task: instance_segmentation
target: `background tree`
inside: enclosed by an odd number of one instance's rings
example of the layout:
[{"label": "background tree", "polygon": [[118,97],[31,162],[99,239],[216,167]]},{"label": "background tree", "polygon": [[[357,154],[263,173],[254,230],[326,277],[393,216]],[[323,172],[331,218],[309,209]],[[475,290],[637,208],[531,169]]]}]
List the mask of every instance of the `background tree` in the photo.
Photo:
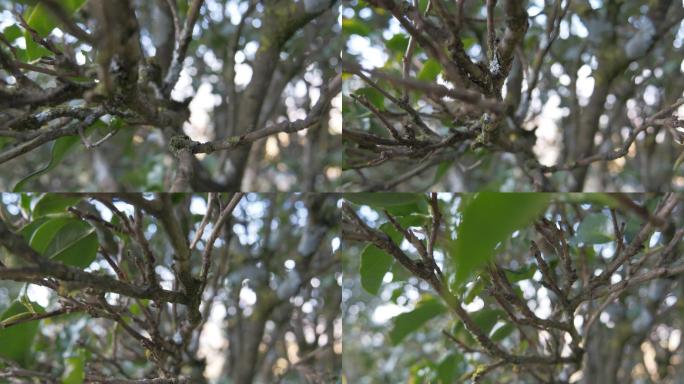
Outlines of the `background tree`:
[{"label": "background tree", "polygon": [[333,0],[297,2],[286,1],[198,0],[113,1],[95,0],[1,0],[0,5],[0,117],[0,186],[5,190],[162,190],[332,190],[339,172],[340,151],[335,138],[339,136],[339,122],[331,112],[331,101],[339,92],[341,80],[336,74],[339,28]]},{"label": "background tree", "polygon": [[430,0],[352,0],[343,7],[343,33],[346,39],[344,70],[346,78],[343,144],[345,148],[344,182],[348,190],[380,190],[395,189],[408,192],[427,189],[453,191],[510,190],[587,191],[663,191],[681,189],[683,122],[682,48],[684,11],[678,1],[536,1],[490,0],[481,2]]},{"label": "background tree", "polygon": [[343,290],[345,329],[345,374],[350,382],[511,383],[679,383],[684,371],[682,333],[682,291],[684,274],[681,213],[684,206],[681,195],[542,194],[482,193],[476,194],[417,194],[349,194],[343,206],[343,257],[348,275],[359,276],[346,279]]},{"label": "background tree", "polygon": [[2,194],[0,230],[0,383],[195,383],[330,382],[336,379],[341,365],[340,272],[332,247],[338,244],[335,195],[263,195],[238,193],[226,196],[222,194],[196,195],[184,194],[30,195]]}]

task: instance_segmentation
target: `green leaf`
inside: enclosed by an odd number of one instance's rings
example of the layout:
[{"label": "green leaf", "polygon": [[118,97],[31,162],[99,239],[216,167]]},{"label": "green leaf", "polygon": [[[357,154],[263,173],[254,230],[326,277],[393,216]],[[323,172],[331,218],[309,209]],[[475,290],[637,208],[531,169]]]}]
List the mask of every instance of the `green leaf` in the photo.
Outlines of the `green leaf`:
[{"label": "green leaf", "polygon": [[619,207],[619,202],[614,196],[609,193],[565,193],[558,196],[564,201],[576,204],[590,204],[608,207]]},{"label": "green leaf", "polygon": [[12,24],[4,29],[2,33],[6,40],[10,43],[14,42],[17,39],[22,36],[22,31],[20,27],[16,24]]},{"label": "green leaf", "polygon": [[83,384],[85,377],[85,370],[86,356],[87,352],[83,348],[79,348],[74,356],[67,358],[65,364],[65,370],[62,376],[62,384]]},{"label": "green leaf", "polygon": [[424,64],[416,77],[420,80],[430,82],[434,82],[442,70],[442,68],[439,62],[433,59],[428,59]]},{"label": "green leaf", "polygon": [[[33,28],[41,37],[45,37],[58,25],[59,21],[44,5],[39,3],[35,6],[30,8],[27,12],[28,16],[26,20],[29,26]],[[67,14],[72,14],[82,6],[87,0],[60,0],[59,3]]]},{"label": "green leaf", "polygon": [[408,45],[408,37],[404,34],[399,33],[394,35],[385,43],[386,47],[395,52],[401,53],[405,52]]},{"label": "green leaf", "polygon": [[584,217],[584,219],[579,224],[576,235],[573,240],[575,243],[583,243],[589,245],[606,243],[612,241],[614,238],[612,223],[610,218],[606,215],[602,213],[590,213]]},{"label": "green leaf", "polygon": [[392,256],[373,245],[368,245],[363,251],[361,257],[360,274],[362,287],[369,293],[373,295],[377,294],[385,275],[389,270],[392,264],[393,260]]},{"label": "green leaf", "polygon": [[394,318],[394,325],[389,335],[391,341],[393,345],[396,345],[402,341],[406,336],[415,331],[428,321],[446,311],[446,307],[433,297],[426,297],[416,307],[415,309],[409,312],[400,314]]},{"label": "green leaf", "polygon": [[30,222],[24,226],[19,230],[19,232],[26,241],[30,241],[31,238],[37,229],[48,220],[43,218],[42,218],[40,219],[34,220]]},{"label": "green leaf", "polygon": [[66,212],[68,208],[75,205],[82,200],[82,197],[74,196],[66,196],[58,194],[46,193],[37,202],[33,210],[33,217],[38,218],[54,214],[62,213]]},{"label": "green leaf", "polygon": [[42,254],[46,251],[51,242],[60,229],[70,222],[77,221],[76,219],[61,217],[63,218],[57,218],[49,219],[43,223],[35,230],[30,238],[29,244],[33,249]]},{"label": "green leaf", "polygon": [[68,265],[83,268],[87,267],[95,258],[99,244],[95,230],[92,226],[87,223],[76,220],[65,225],[58,231],[44,253],[45,256],[55,260],[60,261]]},{"label": "green leaf", "polygon": [[501,310],[493,309],[482,309],[481,310],[470,314],[474,322],[477,326],[481,328],[484,333],[488,334],[492,329],[496,323],[504,314]]},{"label": "green leaf", "polygon": [[511,283],[515,283],[520,281],[529,279],[533,277],[537,269],[536,265],[533,264],[523,268],[516,270],[510,270],[508,269],[504,271],[507,278]]},{"label": "green leaf", "polygon": [[421,14],[423,14],[426,12],[429,2],[429,0],[419,0],[419,7],[418,7]]},{"label": "green leaf", "polygon": [[[40,3],[28,9],[26,19],[29,26],[37,32],[40,37],[45,37],[58,25],[59,19],[54,16],[44,5]],[[24,34],[26,41],[27,61],[33,61],[43,56],[51,56],[54,54],[34,41],[30,33],[27,30]],[[82,6],[88,0],[61,0],[60,2],[66,14],[70,15]]]},{"label": "green leaf", "polygon": [[491,337],[490,337],[492,341],[497,342],[498,342],[504,339],[510,335],[515,329],[514,325],[510,323],[507,323],[502,326],[498,328],[492,333]]},{"label": "green leaf", "polygon": [[39,44],[34,41],[27,32],[25,33],[26,49],[21,59],[27,62],[33,62],[43,57],[49,57],[53,55],[53,53]]},{"label": "green leaf", "polygon": [[342,21],[343,34],[348,35],[355,34],[360,36],[365,37],[369,35],[371,31],[370,27],[361,20],[359,19],[354,19],[344,18]]},{"label": "green leaf", "polygon": [[451,352],[444,357],[439,364],[437,370],[439,379],[442,384],[450,384],[454,383],[456,379],[461,373],[461,364],[463,361],[463,356],[460,354],[455,352]]},{"label": "green leaf", "polygon": [[79,136],[64,136],[52,142],[51,158],[46,165],[25,177],[16,184],[13,189],[13,192],[18,192],[25,189],[25,184],[32,179],[50,171],[60,163],[70,150],[79,140]]},{"label": "green leaf", "polygon": [[375,208],[387,208],[414,203],[422,196],[420,194],[404,193],[352,193],[344,195],[345,199],[357,205],[368,205]]},{"label": "green leaf", "polygon": [[457,239],[448,243],[448,253],[456,268],[455,283],[460,286],[471,274],[474,270],[485,265],[493,258],[496,245],[507,239],[514,231],[522,228],[529,224],[541,214],[548,205],[551,195],[540,193],[504,193],[482,192],[475,195],[466,205],[463,209],[461,222],[457,229]]},{"label": "green leaf", "polygon": [[129,309],[132,314],[136,316],[140,315],[142,312],[141,304],[142,306],[146,306],[149,304],[149,300],[145,299],[138,301],[141,303],[136,302],[132,303]]},{"label": "green leaf", "polygon": [[381,92],[376,89],[372,87],[364,87],[354,91],[354,93],[360,96],[364,96],[372,105],[379,109],[384,109],[384,101],[385,97]]},{"label": "green leaf", "polygon": [[[39,321],[28,321],[4,329],[0,327],[0,356],[16,362],[20,365],[26,367],[32,358],[31,347],[39,326]],[[19,301],[14,301],[0,316],[0,320],[5,320],[12,317],[26,313],[27,314],[31,313],[27,307]],[[44,312],[43,308],[35,303],[31,303],[35,312],[40,313]]]},{"label": "green leaf", "polygon": [[478,278],[474,283],[469,286],[464,295],[463,301],[465,304],[469,304],[481,293],[485,286],[485,280],[482,278]]},{"label": "green leaf", "polygon": [[387,223],[382,224],[379,229],[383,232],[387,234],[393,241],[393,242],[399,246],[400,246],[402,241],[404,237],[391,223],[387,222]]},{"label": "green leaf", "polygon": [[32,201],[32,195],[27,193],[22,193],[21,195],[20,202],[20,206],[22,211],[25,215],[30,216],[32,211],[31,205]]},{"label": "green leaf", "polygon": [[471,48],[477,41],[474,37],[469,37],[471,36],[462,38],[462,43],[465,50],[467,50]]}]

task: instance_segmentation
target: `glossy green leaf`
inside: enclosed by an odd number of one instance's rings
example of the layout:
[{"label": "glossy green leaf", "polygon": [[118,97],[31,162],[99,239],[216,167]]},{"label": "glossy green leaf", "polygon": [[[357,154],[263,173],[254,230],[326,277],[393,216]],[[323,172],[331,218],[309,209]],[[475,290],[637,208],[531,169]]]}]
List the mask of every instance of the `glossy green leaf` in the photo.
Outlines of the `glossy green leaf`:
[{"label": "glossy green leaf", "polygon": [[389,270],[392,264],[393,260],[392,256],[373,245],[368,245],[363,251],[361,257],[360,274],[362,287],[369,293],[373,295],[377,294],[385,275]]},{"label": "glossy green leaf", "polygon": [[58,194],[46,193],[40,197],[33,210],[33,217],[38,218],[50,215],[64,213],[66,212],[68,208],[75,205],[82,200],[82,197],[76,196],[66,196]]},{"label": "glossy green leaf", "polygon": [[65,370],[62,376],[62,384],[82,384],[85,379],[85,371],[86,357],[87,353],[83,348],[79,348],[74,356],[68,357],[65,362]]},{"label": "glossy green leaf", "polygon": [[452,352],[448,354],[441,360],[437,369],[439,379],[441,384],[450,384],[454,383],[457,378],[462,372],[461,366],[463,361],[463,357],[460,353]]},{"label": "glossy green leaf", "polygon": [[350,194],[345,194],[343,198],[353,203],[359,205],[368,205],[375,208],[389,208],[406,204],[415,203],[421,196],[420,194],[404,193],[352,193]]},{"label": "glossy green leaf", "polygon": [[576,235],[573,240],[577,243],[583,243],[589,245],[606,243],[612,241],[614,238],[612,222],[610,216],[599,212],[586,215],[580,223],[577,230]]},{"label": "glossy green leaf", "polygon": [[[25,367],[31,360],[32,356],[31,351],[31,347],[38,330],[39,321],[29,321],[6,328],[0,327],[0,357],[14,361],[20,365]],[[29,314],[32,312],[23,304],[17,300],[10,305],[0,316],[0,320],[5,320],[25,313]],[[31,306],[35,312],[40,313],[44,311],[42,307],[35,303],[31,303]]]},{"label": "glossy green leaf", "polygon": [[437,61],[433,59],[428,59],[423,65],[417,76],[418,79],[424,81],[429,82],[433,82],[436,80],[442,69],[441,64]]},{"label": "glossy green leaf", "polygon": [[20,206],[23,213],[24,214],[28,216],[32,215],[32,195],[27,193],[22,193],[21,195],[20,202]]},{"label": "glossy green leaf", "polygon": [[461,222],[457,229],[457,239],[448,243],[448,252],[456,270],[455,280],[457,285],[464,283],[474,270],[485,265],[493,258],[496,245],[507,239],[514,231],[522,228],[529,224],[539,216],[548,205],[551,195],[540,193],[503,193],[481,192],[468,201],[462,211]]},{"label": "glossy green leaf", "polygon": [[49,219],[44,218],[32,220],[20,229],[19,232],[26,241],[30,241],[31,238],[37,229]]},{"label": "glossy green leaf", "polygon": [[44,255],[55,260],[60,261],[68,265],[83,268],[87,267],[95,258],[99,244],[95,230],[92,226],[87,223],[80,221],[74,221],[66,224],[59,230],[47,248]]},{"label": "glossy green leaf", "polygon": [[394,325],[389,335],[391,342],[395,345],[399,343],[407,336],[411,333],[417,330],[428,321],[446,312],[446,307],[436,299],[432,297],[422,299],[414,310],[399,315],[394,318]]},{"label": "glossy green leaf", "polygon": [[65,217],[53,218],[42,223],[34,232],[30,238],[29,244],[33,249],[42,254],[45,252],[57,233],[68,223],[77,220]]},{"label": "glossy green leaf", "polygon": [[52,142],[51,157],[47,164],[22,179],[14,186],[13,191],[18,192],[24,190],[27,182],[50,171],[59,164],[79,140],[79,136],[64,136]]}]

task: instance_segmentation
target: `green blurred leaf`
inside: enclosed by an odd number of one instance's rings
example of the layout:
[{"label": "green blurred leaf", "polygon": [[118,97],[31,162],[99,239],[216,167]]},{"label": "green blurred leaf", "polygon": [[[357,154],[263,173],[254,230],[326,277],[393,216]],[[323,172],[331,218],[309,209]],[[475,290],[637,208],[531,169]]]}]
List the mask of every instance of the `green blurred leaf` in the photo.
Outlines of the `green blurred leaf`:
[{"label": "green blurred leaf", "polygon": [[385,44],[389,49],[395,52],[404,54],[408,45],[409,38],[405,34],[399,33],[392,36]]},{"label": "green blurred leaf", "polygon": [[589,245],[606,243],[612,241],[614,238],[612,223],[611,219],[606,215],[602,213],[590,213],[583,218],[578,227],[576,235],[573,239],[575,243],[583,243]]},{"label": "green blurred leaf", "polygon": [[80,221],[74,221],[66,224],[56,234],[44,253],[45,256],[72,266],[83,268],[87,267],[95,258],[99,244],[95,230],[92,226],[87,223]]},{"label": "green blurred leaf", "polygon": [[430,82],[434,82],[442,70],[441,64],[437,61],[433,59],[428,59],[424,64],[417,76],[418,79],[423,81]]},{"label": "green blurred leaf", "polygon": [[469,286],[464,295],[463,301],[465,304],[469,304],[481,293],[485,286],[485,282],[483,278],[478,278],[474,283]]},{"label": "green blurred leaf", "polygon": [[2,33],[6,40],[10,43],[14,42],[17,39],[22,36],[22,31],[20,27],[16,24],[12,24],[4,29]]},{"label": "green blurred leaf", "polygon": [[354,91],[354,93],[360,96],[364,96],[372,105],[381,110],[384,109],[384,100],[385,98],[383,94],[376,89],[372,87],[364,87]]},{"label": "green blurred leaf", "polygon": [[507,278],[511,283],[515,283],[520,281],[529,279],[533,277],[537,269],[536,265],[533,264],[526,267],[516,270],[512,270],[508,269],[504,271]]},{"label": "green blurred leaf", "polygon": [[82,384],[85,379],[86,352],[83,348],[79,348],[74,356],[68,357],[65,362],[65,370],[62,376],[62,384]]},{"label": "green blurred leaf", "polygon": [[438,375],[439,379],[442,384],[450,384],[454,383],[457,377],[462,373],[461,364],[463,361],[463,356],[460,354],[455,352],[451,352],[444,357],[439,364],[438,369]]},{"label": "green blurred leaf", "polygon": [[345,18],[342,20],[342,24],[343,34],[348,35],[355,34],[360,36],[365,37],[369,35],[371,31],[370,27],[367,25],[360,19],[353,18],[353,19]]},{"label": "green blurred leaf", "polygon": [[500,327],[495,330],[490,337],[492,341],[497,342],[501,341],[507,337],[515,330],[515,326],[514,325],[510,323],[506,323]]},{"label": "green blurred leaf", "polygon": [[476,312],[471,313],[471,317],[476,325],[481,328],[484,333],[488,334],[492,329],[496,323],[504,314],[501,310],[493,309],[483,309]]},{"label": "green blurred leaf", "polygon": [[363,251],[361,257],[360,274],[362,287],[369,293],[373,295],[377,294],[382,282],[384,276],[389,270],[393,261],[393,257],[382,250],[371,244],[367,246]]},{"label": "green blurred leaf", "polygon": [[[27,9],[25,17],[28,25],[37,32],[40,37],[45,37],[59,24],[59,20],[41,3]],[[51,56],[54,54],[34,41],[30,33],[27,30],[24,34],[26,41],[26,46],[27,60],[32,61],[44,56]],[[71,14],[80,8],[87,0],[60,0],[59,2],[67,14]]]},{"label": "green blurred leaf", "polygon": [[383,232],[387,234],[393,241],[395,244],[400,245],[403,240],[404,236],[390,223],[388,222],[383,224],[382,224],[379,229]]},{"label": "green blurred leaf", "polygon": [[[32,360],[31,348],[36,334],[38,330],[39,321],[28,321],[4,329],[0,326],[0,356],[13,361],[24,367]],[[17,300],[12,303],[0,316],[0,320],[4,320],[25,313],[28,315],[32,312],[23,304]],[[38,313],[44,312],[43,308],[39,305],[35,303],[30,303],[34,311]]]},{"label": "green blurred leaf", "polygon": [[429,0],[419,0],[419,10],[423,15],[426,11],[429,3]]},{"label": "green blurred leaf", "polygon": [[428,205],[426,199],[420,198],[412,203],[390,206],[385,208],[390,214],[398,218],[401,217],[413,215],[427,215],[429,210]]},{"label": "green blurred leaf", "polygon": [[40,197],[33,210],[33,217],[38,218],[49,215],[66,212],[68,208],[75,205],[82,200],[82,197],[74,196],[66,196],[58,194],[46,193]]},{"label": "green blurred leaf", "polygon": [[458,286],[464,283],[474,270],[485,265],[492,259],[496,245],[505,240],[516,230],[520,229],[529,224],[541,214],[548,205],[551,195],[540,193],[504,193],[482,192],[475,195],[463,208],[461,222],[457,229],[457,240],[448,243],[448,253],[455,266],[456,272],[455,281]]},{"label": "green blurred leaf", "polygon": [[427,297],[422,300],[418,304],[414,310],[399,315],[394,318],[394,325],[389,335],[392,344],[396,345],[402,341],[406,336],[415,331],[428,321],[446,311],[446,307],[433,297]]},{"label": "green blurred leaf", "polygon": [[466,37],[462,38],[462,43],[465,50],[467,50],[471,48],[477,41],[476,38],[468,36],[469,37]]}]

